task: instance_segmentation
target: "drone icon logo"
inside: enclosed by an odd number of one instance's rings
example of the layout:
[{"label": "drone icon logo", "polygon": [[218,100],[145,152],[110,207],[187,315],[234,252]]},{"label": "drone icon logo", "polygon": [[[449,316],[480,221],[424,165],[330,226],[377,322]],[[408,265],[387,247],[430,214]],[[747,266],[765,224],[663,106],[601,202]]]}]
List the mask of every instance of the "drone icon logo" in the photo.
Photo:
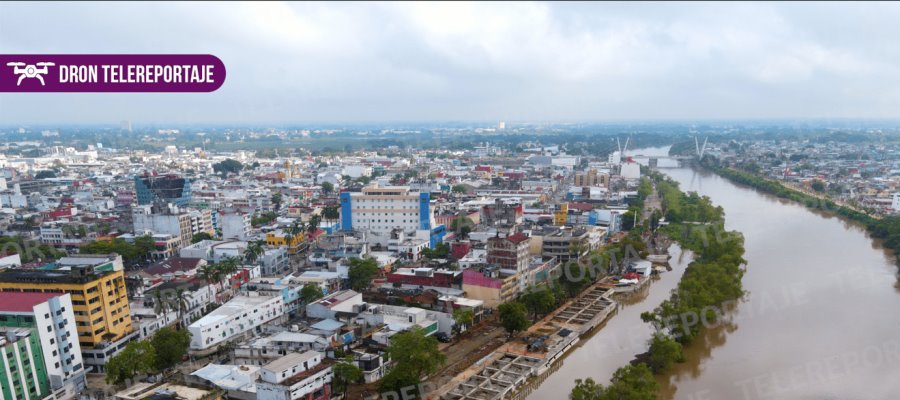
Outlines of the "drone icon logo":
[{"label": "drone icon logo", "polygon": [[25,78],[37,78],[43,87],[45,84],[43,75],[48,73],[48,66],[55,66],[55,63],[51,62],[38,62],[32,65],[21,62],[9,62],[5,65],[13,67],[13,73],[19,75],[17,85],[18,87]]}]

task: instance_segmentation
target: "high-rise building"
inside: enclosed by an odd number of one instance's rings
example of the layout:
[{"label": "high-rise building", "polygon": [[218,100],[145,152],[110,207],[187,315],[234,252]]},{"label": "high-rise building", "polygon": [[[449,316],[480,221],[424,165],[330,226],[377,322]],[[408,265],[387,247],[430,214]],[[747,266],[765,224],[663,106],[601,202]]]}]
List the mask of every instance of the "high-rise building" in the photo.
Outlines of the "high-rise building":
[{"label": "high-rise building", "polygon": [[143,205],[172,203],[179,206],[185,206],[191,201],[191,186],[189,181],[185,178],[170,174],[168,175],[146,175],[134,177],[136,195],[138,204]]},{"label": "high-rise building", "polygon": [[[31,398],[72,399],[86,387],[85,370],[82,359],[71,295],[64,293],[42,292],[0,292],[0,330],[4,334],[0,341],[6,340],[0,359],[6,358],[4,365],[10,366],[11,376],[4,376],[7,370],[0,367],[0,385],[4,389],[3,398]],[[18,340],[26,346],[15,345]],[[11,351],[14,357],[9,357]]]},{"label": "high-rise building", "polygon": [[375,183],[355,193],[345,192],[340,193],[341,230],[366,231],[371,242],[386,246],[390,240],[392,231],[399,230],[411,236],[428,238],[430,247],[434,247],[441,242],[445,233],[445,226],[436,225],[430,203],[430,192],[412,192],[408,186],[380,186]]},{"label": "high-rise building", "polygon": [[133,329],[123,270],[114,268],[105,270],[95,269],[95,265],[87,263],[83,265],[70,265],[68,270],[54,269],[10,269],[0,272],[0,292],[65,293],[70,294],[77,334],[77,340],[81,347],[85,368],[93,367],[96,372],[103,372],[106,361],[124,347],[126,343],[136,337],[138,333]]}]

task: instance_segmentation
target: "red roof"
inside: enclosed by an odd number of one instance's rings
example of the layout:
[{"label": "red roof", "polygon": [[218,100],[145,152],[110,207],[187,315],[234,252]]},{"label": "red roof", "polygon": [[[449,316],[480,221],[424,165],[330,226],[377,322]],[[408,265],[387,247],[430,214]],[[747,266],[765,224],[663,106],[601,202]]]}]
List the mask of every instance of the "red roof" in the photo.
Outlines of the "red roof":
[{"label": "red roof", "polygon": [[38,304],[45,302],[50,299],[65,294],[60,292],[56,293],[47,292],[43,293],[31,292],[0,292],[0,311],[11,312],[33,312],[33,307]]},{"label": "red roof", "polygon": [[519,243],[523,241],[528,239],[530,237],[521,232],[515,234],[508,237],[506,238],[510,241],[515,243]]}]

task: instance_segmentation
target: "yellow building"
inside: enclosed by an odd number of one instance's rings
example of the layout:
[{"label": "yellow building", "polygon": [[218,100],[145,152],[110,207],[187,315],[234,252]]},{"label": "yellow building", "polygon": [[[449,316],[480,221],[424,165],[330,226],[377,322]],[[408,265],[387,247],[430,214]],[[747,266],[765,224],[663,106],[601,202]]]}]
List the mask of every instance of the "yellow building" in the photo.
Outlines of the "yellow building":
[{"label": "yellow building", "polygon": [[560,203],[554,213],[554,225],[560,226],[565,225],[567,221],[568,209],[568,203]]},{"label": "yellow building", "polygon": [[299,233],[291,238],[289,245],[288,242],[288,235],[282,230],[277,230],[266,234],[266,242],[269,246],[278,247],[287,246],[290,253],[296,253],[305,239],[306,233],[304,232]]},{"label": "yellow building", "polygon": [[104,347],[125,337],[134,331],[129,306],[123,270],[95,271],[92,265],[72,266],[70,270],[36,270],[8,269],[0,273],[0,292],[65,292],[71,295],[79,342],[83,350]]}]

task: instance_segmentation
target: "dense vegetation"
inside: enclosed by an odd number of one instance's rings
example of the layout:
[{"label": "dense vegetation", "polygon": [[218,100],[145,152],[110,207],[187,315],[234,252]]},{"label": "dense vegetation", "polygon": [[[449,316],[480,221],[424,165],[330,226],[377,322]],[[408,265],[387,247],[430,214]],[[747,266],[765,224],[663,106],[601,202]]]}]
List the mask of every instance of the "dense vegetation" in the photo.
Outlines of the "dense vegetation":
[{"label": "dense vegetation", "polygon": [[406,388],[415,387],[418,391],[420,380],[424,377],[434,373],[446,362],[446,356],[438,348],[438,340],[433,336],[426,336],[424,330],[417,326],[409,330],[397,334],[392,337],[385,354],[396,364],[381,381],[380,388],[382,392],[391,392],[401,393]]},{"label": "dense vegetation", "polygon": [[135,238],[134,243],[130,243],[120,238],[116,238],[109,240],[99,240],[91,242],[81,246],[80,251],[81,254],[106,254],[115,253],[121,255],[126,266],[131,266],[136,263],[144,261],[149,254],[155,250],[155,242],[151,236],[147,235]]},{"label": "dense vegetation", "polygon": [[62,257],[65,253],[56,249],[51,246],[35,241],[26,239],[22,236],[4,236],[0,238],[0,255],[6,255],[19,254],[22,263],[28,263],[38,261],[48,261]]},{"label": "dense vegetation", "polygon": [[872,237],[883,240],[885,247],[891,249],[895,256],[895,260],[900,266],[900,216],[886,216],[880,219],[874,218],[868,214],[839,205],[830,200],[825,200],[790,189],[778,182],[755,175],[751,173],[721,166],[712,161],[704,160],[703,166],[734,182],[746,185],[776,196],[798,202],[809,208],[828,211],[848,219],[865,225]]},{"label": "dense vegetation", "polygon": [[[673,363],[684,361],[683,346],[691,342],[703,326],[718,323],[727,304],[743,296],[741,281],[743,274],[743,237],[737,232],[727,232],[724,228],[724,209],[714,206],[708,197],[683,193],[675,182],[658,173],[651,173],[650,177],[656,185],[663,213],[669,224],[661,227],[660,231],[680,242],[682,247],[694,252],[695,258],[685,271],[680,282],[669,298],[651,312],[642,313],[641,318],[654,326],[656,332],[650,340],[648,352],[638,356],[638,362],[618,369],[607,387],[590,380],[578,381],[569,396],[574,400],[643,399],[656,399],[659,388],[652,374],[666,372]],[[621,243],[623,253],[630,246],[643,245],[636,237],[629,237],[627,243]]]},{"label": "dense vegetation", "polygon": [[187,353],[187,349],[190,342],[190,336],[186,330],[176,330],[166,327],[159,330],[150,340],[133,341],[128,343],[126,347],[121,352],[110,359],[107,364],[106,381],[113,384],[122,384],[137,376],[144,374],[153,374],[161,372],[178,364]]}]

